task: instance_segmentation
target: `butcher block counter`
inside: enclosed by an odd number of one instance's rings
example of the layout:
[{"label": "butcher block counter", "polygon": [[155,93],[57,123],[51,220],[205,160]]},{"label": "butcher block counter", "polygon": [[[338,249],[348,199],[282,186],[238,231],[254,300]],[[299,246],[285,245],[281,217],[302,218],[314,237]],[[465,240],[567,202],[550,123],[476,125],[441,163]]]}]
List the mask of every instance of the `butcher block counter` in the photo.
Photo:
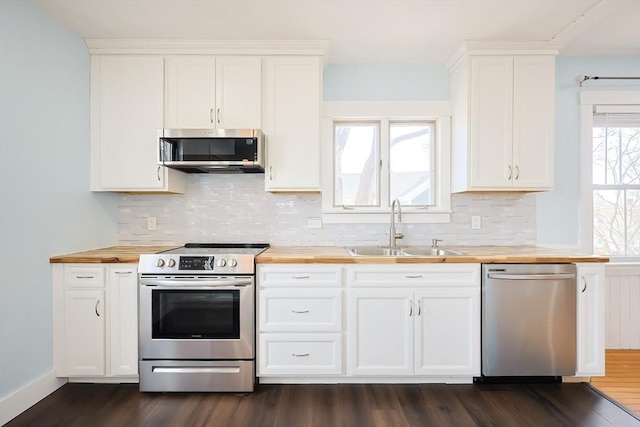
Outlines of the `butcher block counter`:
[{"label": "butcher block counter", "polygon": [[177,244],[170,246],[116,246],[74,253],[63,255],[54,256],[50,258],[50,263],[138,263],[140,254],[151,253],[156,253],[177,248]]},{"label": "butcher block counter", "polygon": [[609,258],[604,256],[584,255],[575,252],[535,246],[462,246],[448,247],[465,253],[463,255],[445,256],[401,256],[397,257],[389,256],[350,256],[344,247],[318,246],[272,246],[256,258],[256,263],[298,263],[302,264],[363,263],[394,264],[429,263],[561,263],[594,262],[608,262]]},{"label": "butcher block counter", "polygon": [[[390,264],[435,263],[562,263],[585,262],[608,262],[608,258],[603,256],[583,255],[573,252],[535,246],[461,246],[449,247],[464,252],[465,255],[443,257],[427,256],[407,256],[397,257],[363,256],[353,257],[349,255],[344,247],[324,246],[272,246],[256,258],[256,263],[343,264],[375,263]],[[177,248],[177,244],[172,246],[116,246],[50,257],[50,263],[138,263],[140,254],[149,253],[156,253]]]}]

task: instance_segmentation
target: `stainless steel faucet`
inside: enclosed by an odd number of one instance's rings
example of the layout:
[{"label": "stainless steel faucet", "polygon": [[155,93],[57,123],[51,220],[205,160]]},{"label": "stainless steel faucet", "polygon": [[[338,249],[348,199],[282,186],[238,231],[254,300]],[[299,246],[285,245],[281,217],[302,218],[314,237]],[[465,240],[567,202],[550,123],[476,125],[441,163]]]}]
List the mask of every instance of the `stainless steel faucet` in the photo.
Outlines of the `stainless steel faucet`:
[{"label": "stainless steel faucet", "polygon": [[397,204],[398,210],[398,222],[402,222],[402,213],[401,204],[398,198],[397,198],[392,201],[390,213],[390,226],[389,233],[390,237],[389,244],[392,248],[396,246],[396,239],[400,239],[404,238],[403,233],[397,233],[395,227],[395,207]]}]

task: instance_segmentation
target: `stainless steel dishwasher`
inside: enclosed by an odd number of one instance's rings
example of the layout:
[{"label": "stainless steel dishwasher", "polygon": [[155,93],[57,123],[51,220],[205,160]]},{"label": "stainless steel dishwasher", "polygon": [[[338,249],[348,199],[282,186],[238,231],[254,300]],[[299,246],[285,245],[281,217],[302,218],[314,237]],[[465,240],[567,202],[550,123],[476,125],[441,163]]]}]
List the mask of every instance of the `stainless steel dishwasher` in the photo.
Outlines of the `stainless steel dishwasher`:
[{"label": "stainless steel dishwasher", "polygon": [[576,269],[574,264],[482,264],[482,375],[486,377],[554,377],[575,375],[576,365]]}]

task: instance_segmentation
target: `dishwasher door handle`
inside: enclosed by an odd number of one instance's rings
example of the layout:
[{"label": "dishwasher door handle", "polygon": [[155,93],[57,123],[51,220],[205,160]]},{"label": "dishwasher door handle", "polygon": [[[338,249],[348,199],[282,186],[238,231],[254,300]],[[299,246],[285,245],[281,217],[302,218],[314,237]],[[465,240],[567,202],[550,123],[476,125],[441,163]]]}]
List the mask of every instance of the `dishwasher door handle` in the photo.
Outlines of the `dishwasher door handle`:
[{"label": "dishwasher door handle", "polygon": [[561,273],[539,274],[529,274],[523,273],[519,274],[503,273],[488,273],[488,278],[492,279],[511,280],[562,280],[575,279],[576,275],[573,273]]}]

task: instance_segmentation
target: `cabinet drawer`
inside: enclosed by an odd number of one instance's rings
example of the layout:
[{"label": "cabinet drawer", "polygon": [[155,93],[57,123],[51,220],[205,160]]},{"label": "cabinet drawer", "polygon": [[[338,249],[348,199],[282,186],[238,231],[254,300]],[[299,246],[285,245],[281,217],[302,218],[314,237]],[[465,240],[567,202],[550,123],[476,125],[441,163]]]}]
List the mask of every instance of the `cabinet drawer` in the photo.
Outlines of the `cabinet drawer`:
[{"label": "cabinet drawer", "polygon": [[314,331],[337,332],[341,330],[342,304],[342,289],[259,289],[259,331],[286,331],[291,332]]},{"label": "cabinet drawer", "polygon": [[263,287],[294,287],[322,286],[337,287],[342,286],[342,267],[332,266],[317,266],[293,264],[285,265],[258,265],[258,286]]},{"label": "cabinet drawer", "polygon": [[65,285],[69,287],[90,287],[92,288],[105,286],[105,267],[83,266],[65,266],[64,277]]},{"label": "cabinet drawer", "polygon": [[276,333],[270,334],[264,333],[259,335],[258,376],[279,375],[342,375],[342,334],[280,334]]},{"label": "cabinet drawer", "polygon": [[442,286],[446,287],[459,286],[467,287],[471,286],[480,287],[480,264],[456,264],[446,265],[441,264],[433,265],[398,266],[392,265],[360,266],[346,267],[346,281],[349,286],[387,287],[400,286]]}]

